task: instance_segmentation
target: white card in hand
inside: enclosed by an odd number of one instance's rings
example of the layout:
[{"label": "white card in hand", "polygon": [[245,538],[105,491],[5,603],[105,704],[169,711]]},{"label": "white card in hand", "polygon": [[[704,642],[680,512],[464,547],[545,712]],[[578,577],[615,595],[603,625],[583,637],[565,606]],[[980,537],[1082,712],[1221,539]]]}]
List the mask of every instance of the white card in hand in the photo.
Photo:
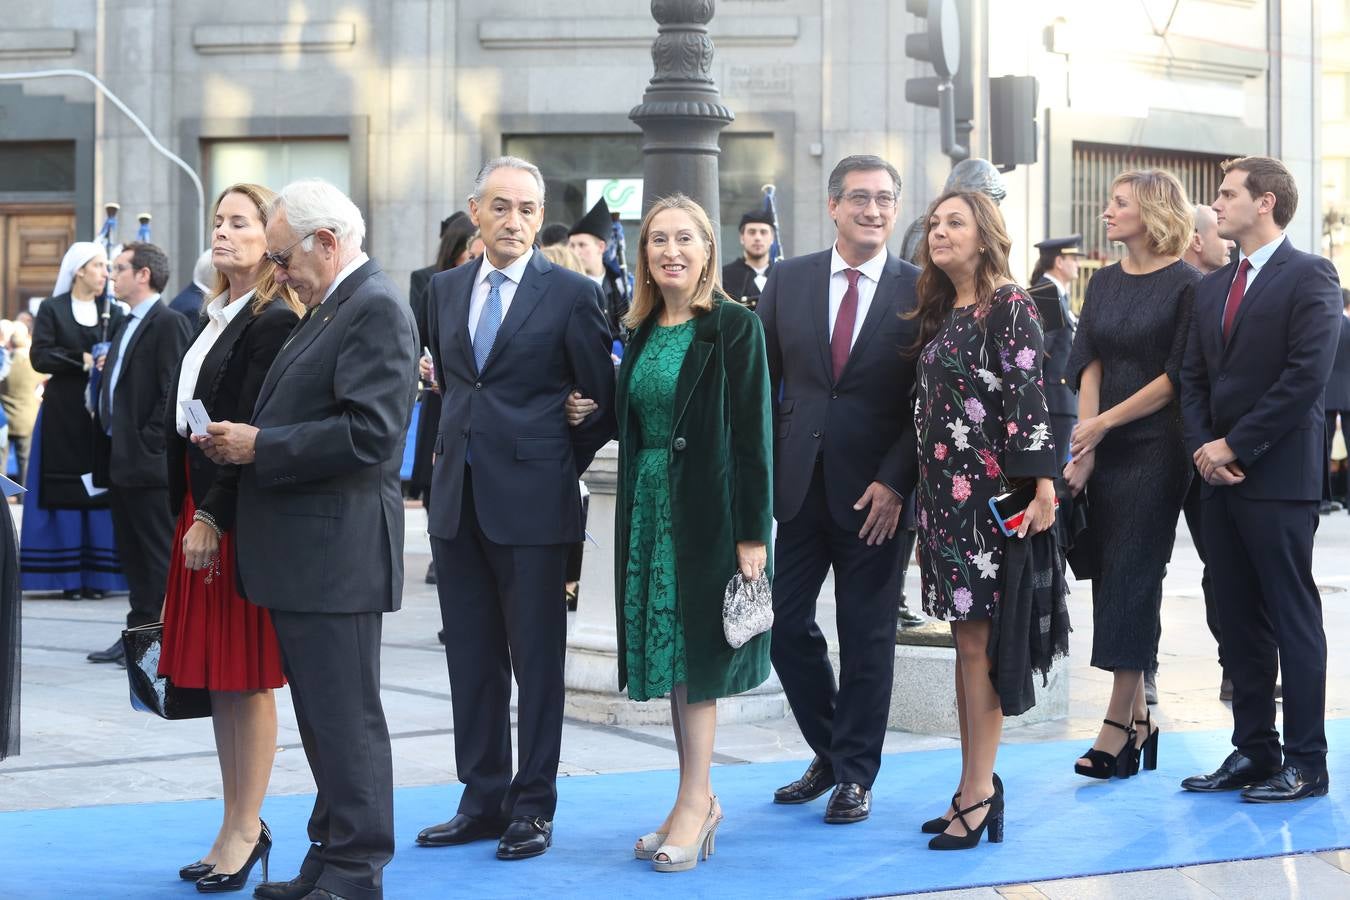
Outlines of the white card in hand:
[{"label": "white card in hand", "polygon": [[211,420],[202,402],[198,399],[180,401],[180,405],[183,410],[192,435],[204,436],[208,433],[207,426]]}]

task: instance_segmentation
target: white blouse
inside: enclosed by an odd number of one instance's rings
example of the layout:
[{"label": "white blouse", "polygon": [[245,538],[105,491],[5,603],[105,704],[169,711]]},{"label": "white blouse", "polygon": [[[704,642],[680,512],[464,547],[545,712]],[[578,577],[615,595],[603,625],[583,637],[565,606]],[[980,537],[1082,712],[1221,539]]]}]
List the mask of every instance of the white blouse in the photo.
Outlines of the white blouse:
[{"label": "white blouse", "polygon": [[96,299],[84,300],[77,299],[72,295],[71,300],[72,314],[78,324],[85,327],[92,327],[98,324],[99,316]]},{"label": "white blouse", "polygon": [[176,427],[179,435],[186,438],[189,434],[189,427],[180,402],[192,399],[204,360],[219,337],[234,318],[252,299],[254,291],[250,291],[237,300],[227,303],[228,293],[222,293],[213,298],[205,308],[209,321],[185,354],[179,379],[175,407]]}]

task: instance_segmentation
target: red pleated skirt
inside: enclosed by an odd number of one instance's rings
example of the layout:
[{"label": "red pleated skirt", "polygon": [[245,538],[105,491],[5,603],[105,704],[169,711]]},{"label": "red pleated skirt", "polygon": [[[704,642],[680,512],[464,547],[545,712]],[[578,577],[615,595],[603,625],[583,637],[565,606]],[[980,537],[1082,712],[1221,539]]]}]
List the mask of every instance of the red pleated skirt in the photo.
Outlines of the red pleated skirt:
[{"label": "red pleated skirt", "polygon": [[194,571],[185,566],[182,547],[183,538],[192,524],[196,509],[190,487],[185,496],[173,542],[164,611],[164,631],[159,671],[178,686],[224,691],[245,691],[282,687],[285,683],[279,644],[268,612],[238,595],[231,532],[222,537],[219,549],[218,571],[208,585],[205,580],[210,568]]}]

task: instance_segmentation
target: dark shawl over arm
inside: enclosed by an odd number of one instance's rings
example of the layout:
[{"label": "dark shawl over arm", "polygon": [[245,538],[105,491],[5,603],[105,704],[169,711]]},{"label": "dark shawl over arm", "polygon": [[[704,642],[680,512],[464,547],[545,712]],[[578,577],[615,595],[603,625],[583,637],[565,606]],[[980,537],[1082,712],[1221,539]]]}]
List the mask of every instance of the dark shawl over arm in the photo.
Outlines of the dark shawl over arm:
[{"label": "dark shawl over arm", "polygon": [[1041,673],[1043,687],[1048,681],[1048,672],[1055,659],[1067,656],[1070,627],[1066,602],[1067,589],[1062,561],[1053,529],[1025,539],[1008,538],[1003,565],[1004,591],[1000,602],[995,605],[988,646],[991,674],[1005,716],[1021,715],[1036,705],[1033,673]]}]

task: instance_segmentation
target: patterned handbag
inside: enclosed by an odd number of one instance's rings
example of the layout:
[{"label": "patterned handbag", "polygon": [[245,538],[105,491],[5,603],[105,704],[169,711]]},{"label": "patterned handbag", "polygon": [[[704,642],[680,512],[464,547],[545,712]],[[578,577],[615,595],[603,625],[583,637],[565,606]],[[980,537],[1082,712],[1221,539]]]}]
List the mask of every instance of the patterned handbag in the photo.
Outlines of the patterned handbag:
[{"label": "patterned handbag", "polygon": [[771,586],[766,574],[753,581],[747,581],[738,570],[727,585],[724,593],[723,616],[724,635],[731,648],[739,648],[755,636],[768,631],[774,622]]},{"label": "patterned handbag", "polygon": [[177,687],[158,672],[162,646],[163,622],[123,630],[122,638],[132,707],[171,720],[207,717],[211,714],[210,696],[206,689]]}]

